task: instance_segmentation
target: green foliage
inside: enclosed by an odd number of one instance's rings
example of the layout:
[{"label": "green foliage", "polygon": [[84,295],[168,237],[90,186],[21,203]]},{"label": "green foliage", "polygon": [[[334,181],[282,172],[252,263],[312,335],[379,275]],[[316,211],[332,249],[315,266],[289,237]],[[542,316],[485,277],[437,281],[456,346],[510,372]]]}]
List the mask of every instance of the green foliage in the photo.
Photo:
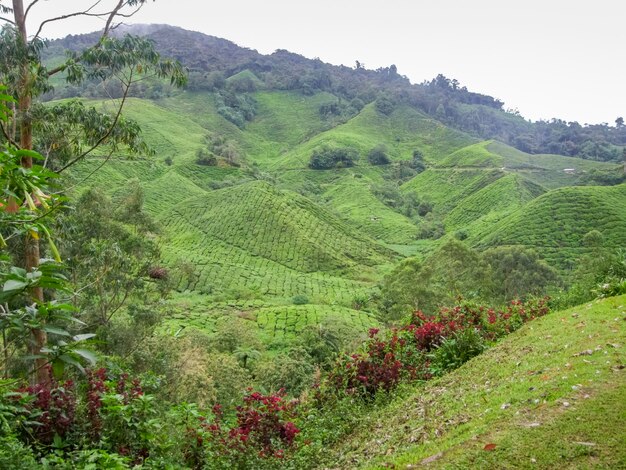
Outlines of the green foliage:
[{"label": "green foliage", "polygon": [[231,91],[221,91],[215,94],[215,99],[217,111],[220,115],[240,128],[243,128],[247,121],[251,121],[254,117],[256,112],[257,103],[253,96],[245,93],[241,94]]},{"label": "green foliage", "polygon": [[399,186],[393,182],[384,182],[384,183],[377,185],[372,188],[372,192],[381,202],[408,217],[413,217],[420,211],[419,209],[425,202],[420,200],[416,193],[405,193],[401,192]]},{"label": "green foliage", "polygon": [[349,167],[353,166],[358,158],[358,153],[353,148],[336,148],[326,146],[315,149],[311,155],[309,163],[309,168],[319,170],[325,169]]},{"label": "green foliage", "polygon": [[157,301],[167,287],[167,279],[150,279],[149,269],[158,263],[159,251],[153,239],[153,221],[143,211],[143,191],[137,180],[127,183],[131,192],[119,196],[115,202],[97,190],[86,191],[77,201],[76,209],[66,214],[58,223],[63,229],[61,248],[64,258],[68,259],[68,267],[74,286],[83,295],[74,298],[75,305],[82,310],[82,318],[91,325],[97,325],[103,328],[102,334],[106,337],[108,324],[114,314],[120,310],[133,295],[141,295],[145,304]]},{"label": "green foliage", "polygon": [[486,348],[485,340],[477,329],[473,328],[467,328],[455,333],[452,337],[444,338],[431,355],[431,369],[434,375],[441,375],[449,371],[456,369],[472,358],[482,353]]},{"label": "green foliage", "polygon": [[257,376],[260,386],[268,392],[273,393],[283,389],[292,396],[298,396],[304,391],[310,388],[314,379],[313,375],[315,368],[310,357],[305,349],[298,348],[294,348],[283,354],[279,354],[272,358],[264,361],[260,361],[255,368],[255,375]]},{"label": "green foliage", "polygon": [[295,305],[304,305],[309,303],[309,300],[307,296],[303,295],[299,294],[301,295],[297,295],[292,298],[292,303]]},{"label": "green foliage", "polygon": [[489,273],[488,266],[479,254],[460,241],[454,239],[450,239],[422,262],[414,258],[409,258],[403,261],[391,272],[384,279],[381,290],[382,296],[382,302],[381,306],[385,319],[392,320],[398,319],[414,310],[421,310],[427,312],[434,312],[438,306],[452,303],[457,296],[469,298],[481,296]]},{"label": "green foliage", "polygon": [[514,299],[525,299],[531,296],[538,296],[545,295],[548,289],[558,286],[560,282],[558,274],[540,258],[535,251],[519,247],[498,247],[483,252],[483,258],[490,267],[489,294],[491,298],[506,301]]},{"label": "green foliage", "polygon": [[216,166],[218,162],[217,158],[214,154],[210,153],[204,149],[199,149],[196,154],[196,163],[200,165],[211,166]]},{"label": "green foliage", "polygon": [[612,187],[581,187],[563,188],[549,192],[531,201],[520,210],[492,225],[490,232],[481,239],[480,246],[513,245],[520,245],[540,251],[549,264],[563,269],[572,267],[573,261],[583,255],[586,249],[583,245],[583,239],[588,232],[596,230],[602,233],[607,248],[617,248],[626,244],[626,232],[620,229],[626,222],[626,184]]},{"label": "green foliage", "polygon": [[211,134],[206,136],[206,148],[199,149],[196,153],[196,163],[201,165],[214,166],[218,165],[218,158],[230,166],[239,167],[241,158],[240,152],[238,151],[235,143],[218,134]]},{"label": "green foliage", "polygon": [[376,99],[375,104],[376,110],[380,113],[384,115],[389,115],[394,111],[395,106],[392,100],[387,96],[382,95]]},{"label": "green foliage", "polygon": [[369,163],[373,165],[385,165],[390,163],[390,159],[387,155],[387,147],[383,144],[379,144],[368,152],[367,158]]}]

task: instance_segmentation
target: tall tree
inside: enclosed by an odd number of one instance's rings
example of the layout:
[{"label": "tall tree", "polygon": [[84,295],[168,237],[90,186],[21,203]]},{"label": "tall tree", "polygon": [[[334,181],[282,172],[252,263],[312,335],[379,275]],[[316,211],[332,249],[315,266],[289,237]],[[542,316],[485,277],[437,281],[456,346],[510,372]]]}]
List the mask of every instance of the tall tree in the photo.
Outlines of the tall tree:
[{"label": "tall tree", "polygon": [[[182,85],[185,81],[185,74],[180,64],[162,60],[149,40],[130,36],[119,39],[112,37],[111,33],[119,24],[120,19],[130,17],[146,4],[148,0],[94,0],[84,9],[46,19],[34,28],[34,33],[29,34],[29,14],[38,7],[40,0],[12,0],[11,7],[6,0],[0,0],[0,21],[4,22],[0,36],[0,82],[8,86],[8,92],[17,98],[12,121],[1,126],[2,138],[10,145],[23,150],[34,150],[37,139],[36,131],[42,120],[49,125],[51,118],[57,127],[58,140],[53,147],[63,150],[57,156],[61,162],[57,168],[61,172],[88,156],[98,147],[109,146],[112,154],[119,145],[126,145],[132,150],[140,150],[139,129],[134,123],[122,119],[121,112],[131,86],[136,80],[150,75],[170,79],[171,83]],[[107,80],[115,78],[122,83],[123,93],[116,112],[109,116],[76,103],[68,103],[49,108],[36,105],[36,98],[51,89],[50,78],[61,73],[69,83],[78,84],[88,80]],[[104,21],[104,27],[97,41],[90,47],[69,55],[63,64],[50,69],[42,61],[41,52],[45,45],[42,36],[47,24],[66,20],[73,17],[95,17]],[[47,332],[41,328],[32,328],[32,354],[35,358],[33,381],[45,383],[50,380],[44,351],[47,343]],[[23,264],[27,271],[37,269],[40,262],[40,247],[37,235],[29,231],[23,242]],[[44,304],[44,290],[35,286],[30,292],[34,304]],[[22,155],[21,165],[26,172],[33,168],[33,156],[27,152]],[[66,138],[77,135],[69,146]],[[74,132],[65,132],[71,128]]]}]

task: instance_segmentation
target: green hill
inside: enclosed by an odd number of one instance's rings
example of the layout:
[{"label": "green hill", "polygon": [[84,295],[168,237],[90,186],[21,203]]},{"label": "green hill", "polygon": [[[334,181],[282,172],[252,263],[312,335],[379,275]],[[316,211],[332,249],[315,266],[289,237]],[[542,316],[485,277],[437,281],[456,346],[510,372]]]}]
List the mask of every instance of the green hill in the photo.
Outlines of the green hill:
[{"label": "green hill", "polygon": [[[412,219],[384,204],[375,194],[375,187],[402,182],[393,176],[393,165],[372,166],[365,157],[373,147],[383,143],[392,162],[410,161],[414,150],[422,152],[427,168],[400,186],[402,194],[414,193],[422,200],[431,202],[448,235],[464,232],[473,246],[483,249],[500,244],[535,247],[549,262],[562,268],[571,265],[582,252],[579,239],[589,230],[599,227],[611,247],[625,242],[619,228],[624,223],[623,190],[599,187],[552,189],[577,184],[586,171],[614,169],[614,165],[554,155],[529,155],[495,141],[476,142],[472,137],[449,128],[407,105],[396,106],[390,115],[381,114],[372,103],[347,120],[325,118],[320,112],[321,107],[338,102],[337,97],[325,91],[306,96],[293,91],[258,91],[251,94],[256,102],[255,118],[240,128],[219,115],[212,92],[185,92],[157,100],[129,99],[125,115],[138,121],[157,156],[132,160],[115,157],[99,169],[102,162],[97,156],[77,166],[72,173],[79,186],[98,186],[114,197],[123,193],[129,180],[137,179],[144,190],[145,208],[164,226],[160,241],[165,263],[177,274],[184,265],[187,275],[176,274],[178,291],[202,293],[224,299],[257,298],[269,302],[268,307],[305,294],[313,304],[322,307],[336,302],[349,307],[354,297],[367,294],[401,254],[427,253],[439,242],[416,239],[420,222],[414,213]],[[360,156],[355,167],[332,170],[310,170],[307,163],[313,150],[325,144],[354,147]],[[222,136],[239,152],[241,166],[204,166],[196,163],[196,152],[207,147],[207,136]],[[574,167],[574,173],[562,171]]]},{"label": "green hill", "polygon": [[158,216],[167,234],[167,261],[188,260],[196,267],[197,278],[180,285],[180,289],[192,289],[206,292],[216,288],[224,290],[249,289],[268,296],[290,297],[298,294],[326,296],[335,299],[348,299],[359,289],[367,286],[368,272],[372,273],[375,267],[390,262],[394,256],[370,239],[355,232],[339,219],[302,196],[279,191],[266,183],[254,182],[212,192],[186,200]]},{"label": "green hill", "polygon": [[504,216],[523,206],[528,202],[545,192],[543,188],[519,175],[510,173],[503,176],[492,183],[464,198],[448,213],[445,220],[446,226],[452,229],[466,227],[475,222],[490,223],[498,220]]},{"label": "green hill", "polygon": [[514,213],[481,232],[474,235],[472,241],[482,247],[508,245],[521,245],[534,248],[543,254],[550,263],[564,268],[569,261],[577,259],[584,251],[582,240],[585,234],[592,230],[598,230],[603,234],[606,246],[615,248],[626,246],[626,184],[612,187],[567,187],[551,191],[541,196],[522,207]]},{"label": "green hill", "polygon": [[328,458],[335,468],[518,468],[622,468],[626,460],[625,437],[623,423],[626,417],[626,296],[620,296],[554,313],[528,324],[491,349],[441,378],[407,390],[389,405],[363,418],[363,423],[333,449]]},{"label": "green hill", "polygon": [[429,168],[401,186],[403,192],[413,192],[431,201],[438,212],[445,213],[450,211],[466,198],[486,187],[504,176],[504,171],[497,169],[469,169],[465,168],[449,169]]},{"label": "green hill", "polygon": [[391,160],[410,160],[413,150],[421,150],[427,160],[436,160],[459,148],[471,143],[473,139],[467,135],[449,128],[408,106],[399,107],[389,116],[381,114],[373,104],[365,107],[359,114],[348,121],[329,130],[318,134],[292,151],[274,165],[272,169],[279,170],[307,167],[313,149],[325,145],[353,147],[362,158],[358,165],[366,165],[366,153],[378,144],[385,143]]}]

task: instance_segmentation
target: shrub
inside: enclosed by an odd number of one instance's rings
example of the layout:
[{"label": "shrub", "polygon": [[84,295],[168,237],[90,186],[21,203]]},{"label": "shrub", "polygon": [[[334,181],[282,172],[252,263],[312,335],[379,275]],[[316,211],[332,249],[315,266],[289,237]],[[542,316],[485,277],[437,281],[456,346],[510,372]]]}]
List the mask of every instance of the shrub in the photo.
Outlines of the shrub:
[{"label": "shrub", "polygon": [[392,100],[386,96],[380,96],[375,100],[375,104],[376,110],[380,113],[388,116],[392,113],[395,107],[395,106]]},{"label": "shrub", "polygon": [[73,381],[59,383],[54,380],[48,384],[38,384],[17,390],[24,394],[29,403],[24,406],[29,418],[25,419],[24,434],[24,440],[48,445],[52,443],[55,436],[63,437],[70,432],[75,422],[76,400]]},{"label": "shrub", "polygon": [[379,329],[371,329],[369,338],[360,352],[339,359],[318,391],[318,398],[322,399],[327,394],[346,393],[372,399],[379,390],[390,391],[402,380],[427,380],[432,377],[433,372],[439,374],[459,366],[484,350],[486,341],[492,341],[518,328],[524,323],[548,313],[547,298],[526,302],[514,301],[501,310],[490,309],[465,302],[451,308],[441,308],[436,315],[428,315],[420,311],[414,312],[408,323],[401,327],[393,329],[388,336],[379,335]]},{"label": "shrub", "polygon": [[231,122],[240,128],[243,128],[246,122],[252,120],[256,114],[257,102],[251,95],[244,93],[239,93],[223,90],[216,93],[215,98],[218,113]]},{"label": "shrub", "polygon": [[292,298],[292,303],[295,305],[304,305],[309,303],[309,299],[306,295],[300,294],[298,294]]},{"label": "shrub", "polygon": [[211,464],[221,468],[258,468],[266,460],[282,460],[297,448],[296,439],[301,430],[293,423],[297,402],[286,402],[282,392],[271,395],[266,395],[251,391],[245,396],[243,405],[237,407],[236,422],[231,428],[227,426],[221,407],[214,407],[214,418],[210,421],[203,421],[201,428],[203,433],[197,435],[206,447],[211,457]]},{"label": "shrub", "polygon": [[214,154],[203,149],[199,149],[196,154],[196,163],[200,165],[207,166],[217,166],[217,159]]},{"label": "shrub", "polygon": [[385,165],[390,163],[390,160],[387,154],[387,149],[384,144],[380,144],[375,147],[369,151],[368,156],[368,162],[373,165]]},{"label": "shrub", "polygon": [[312,385],[314,380],[315,367],[313,365],[313,360],[308,353],[303,347],[294,347],[286,353],[282,353],[270,359],[266,359],[258,364],[255,371],[259,383],[266,391],[275,392],[282,390],[294,396],[298,396]]},{"label": "shrub", "polygon": [[420,173],[426,169],[426,167],[423,160],[423,155],[421,151],[417,149],[416,148],[413,152],[411,161],[409,164],[413,169]]},{"label": "shrub", "polygon": [[486,347],[484,339],[477,328],[466,328],[455,333],[450,337],[443,339],[440,344],[431,355],[432,361],[431,369],[434,375],[440,375],[450,370],[456,369],[472,358],[482,353]]},{"label": "shrub", "polygon": [[324,146],[314,150],[310,158],[309,167],[312,169],[326,169],[346,167],[350,167],[354,165],[358,157],[356,150],[346,147],[336,148]]}]

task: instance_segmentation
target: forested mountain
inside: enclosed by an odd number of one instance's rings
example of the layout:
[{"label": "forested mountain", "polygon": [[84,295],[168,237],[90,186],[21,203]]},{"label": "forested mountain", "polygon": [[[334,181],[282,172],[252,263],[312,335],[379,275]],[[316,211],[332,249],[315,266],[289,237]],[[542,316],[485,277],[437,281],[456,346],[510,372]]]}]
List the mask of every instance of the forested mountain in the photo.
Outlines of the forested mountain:
[{"label": "forested mountain", "polygon": [[[602,161],[622,161],[626,144],[626,129],[623,118],[616,116],[615,123],[580,124],[555,118],[549,121],[529,122],[515,111],[505,110],[503,102],[490,96],[472,92],[455,80],[441,75],[419,84],[413,84],[393,65],[375,70],[366,69],[357,60],[355,67],[331,65],[280,49],[269,55],[263,55],[254,50],[240,47],[230,41],[166,25],[138,25],[119,28],[118,35],[129,33],[143,35],[155,41],[156,47],[164,56],[176,58],[189,68],[189,82],[187,88],[191,91],[207,91],[224,90],[238,92],[247,92],[257,90],[293,90],[308,96],[322,91],[334,94],[338,99],[337,104],[326,110],[327,113],[339,115],[353,112],[349,107],[356,108],[376,100],[384,105],[391,106],[408,104],[436,119],[479,138],[499,140],[528,153],[551,153]],[[60,54],[66,49],[75,50],[92,41],[97,33],[73,36],[52,42],[47,53],[52,56]],[[136,88],[134,96],[149,97],[162,91]],[[60,91],[56,97],[84,95],[85,90]],[[90,95],[104,97],[102,92],[91,90]]]}]

